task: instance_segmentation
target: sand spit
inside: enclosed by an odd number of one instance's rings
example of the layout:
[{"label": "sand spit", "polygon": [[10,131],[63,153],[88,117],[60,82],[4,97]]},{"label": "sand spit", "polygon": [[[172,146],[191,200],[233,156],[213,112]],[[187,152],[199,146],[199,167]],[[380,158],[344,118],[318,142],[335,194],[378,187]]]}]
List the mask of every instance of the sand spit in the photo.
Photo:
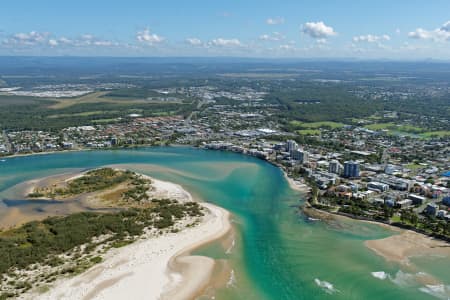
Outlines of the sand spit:
[{"label": "sand spit", "polygon": [[[40,294],[36,292],[23,295],[21,299],[138,299],[189,299],[202,292],[210,282],[215,263],[212,258],[197,256],[190,256],[190,252],[204,244],[220,238],[232,229],[229,220],[229,214],[226,210],[208,203],[200,203],[206,210],[205,215],[195,227],[188,227],[176,233],[167,233],[158,236],[150,235],[144,237],[134,243],[121,248],[111,250],[103,256],[104,260],[86,272],[70,278],[62,278],[56,281],[46,293]],[[155,196],[175,198],[180,201],[192,201],[192,196],[180,186],[173,183],[152,179],[152,185],[156,187],[152,192]]]},{"label": "sand spit", "polygon": [[365,242],[365,245],[379,255],[385,258],[386,260],[408,265],[410,257],[423,256],[427,256],[431,255],[433,256],[450,257],[450,244],[444,241],[437,240],[411,231],[404,231],[400,234],[386,238],[377,240],[370,240]]}]

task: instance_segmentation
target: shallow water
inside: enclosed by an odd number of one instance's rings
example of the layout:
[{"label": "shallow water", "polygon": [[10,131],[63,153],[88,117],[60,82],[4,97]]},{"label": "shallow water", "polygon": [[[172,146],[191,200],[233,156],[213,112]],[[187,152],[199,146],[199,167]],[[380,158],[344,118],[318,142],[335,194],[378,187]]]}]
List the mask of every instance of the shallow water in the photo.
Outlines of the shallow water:
[{"label": "shallow water", "polygon": [[[82,152],[11,158],[0,164],[0,199],[13,195],[14,186],[23,181],[71,171],[107,165],[120,165],[159,179],[172,181],[181,184],[195,196],[223,207],[231,211],[233,215],[233,225],[236,230],[231,243],[216,242],[197,250],[196,254],[208,255],[225,263],[233,271],[223,288],[210,292],[201,299],[208,299],[213,295],[217,299],[431,299],[442,298],[442,291],[437,287],[427,287],[416,280],[410,269],[404,270],[398,265],[386,262],[366,248],[363,244],[365,240],[387,237],[393,233],[382,227],[350,220],[341,222],[337,226],[316,222],[308,222],[294,207],[303,201],[298,193],[291,190],[279,169],[265,162],[238,154],[182,148],[154,148],[149,149]],[[441,262],[449,264],[441,258],[428,258],[425,262],[418,259],[416,272],[427,272],[441,281],[444,287],[450,285],[450,275]],[[17,216],[30,214],[30,205],[12,205],[0,205],[0,218],[7,216],[13,209]],[[39,206],[43,214],[51,213],[46,204],[32,203],[33,207]],[[33,210],[33,214],[40,215],[39,211]]]}]

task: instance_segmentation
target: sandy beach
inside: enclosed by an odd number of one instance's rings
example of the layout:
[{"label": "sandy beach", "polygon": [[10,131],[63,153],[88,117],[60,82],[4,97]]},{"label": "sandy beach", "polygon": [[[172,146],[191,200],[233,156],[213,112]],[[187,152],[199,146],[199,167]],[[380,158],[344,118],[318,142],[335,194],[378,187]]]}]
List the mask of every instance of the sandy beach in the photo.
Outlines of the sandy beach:
[{"label": "sandy beach", "polygon": [[280,167],[284,175],[284,176],[288,182],[291,189],[304,193],[308,193],[310,191],[310,187],[306,184],[299,181],[295,180],[287,175],[287,173]]},{"label": "sandy beach", "polygon": [[[410,265],[409,257],[428,256],[450,257],[450,244],[444,241],[434,239],[430,237],[408,230],[403,229],[383,223],[365,220],[354,220],[357,222],[365,222],[386,228],[392,231],[393,235],[384,239],[364,241],[365,246],[388,261],[394,262],[405,265]],[[349,219],[348,217],[334,214],[310,207],[304,207],[303,209],[304,213],[311,217],[320,219],[326,222],[337,221],[340,219]]]},{"label": "sandy beach", "polygon": [[446,242],[434,239],[412,231],[406,230],[402,230],[400,234],[391,236],[384,239],[366,241],[365,245],[370,249],[387,260],[407,265],[410,264],[409,258],[419,256],[431,256],[450,257],[450,244]]},{"label": "sandy beach", "polygon": [[[207,212],[198,225],[186,228],[176,233],[167,233],[158,236],[152,235],[145,236],[134,243],[121,248],[111,250],[106,253],[103,261],[86,272],[71,278],[62,278],[56,281],[49,291],[43,294],[34,293],[25,295],[21,299],[137,299],[189,299],[200,292],[207,286],[215,264],[212,258],[189,255],[192,250],[204,244],[224,236],[231,228],[229,220],[229,214],[226,210],[208,203],[201,203]],[[152,179],[152,184],[157,188],[152,192],[162,197],[170,197],[182,201],[192,201],[192,196],[180,186],[172,183]]]}]

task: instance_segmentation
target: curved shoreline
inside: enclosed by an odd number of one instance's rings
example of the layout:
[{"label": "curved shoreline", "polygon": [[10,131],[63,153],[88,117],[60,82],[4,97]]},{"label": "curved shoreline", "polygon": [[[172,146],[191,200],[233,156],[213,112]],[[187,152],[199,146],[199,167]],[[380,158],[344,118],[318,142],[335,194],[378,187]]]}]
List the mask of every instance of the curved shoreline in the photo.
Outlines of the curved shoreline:
[{"label": "curved shoreline", "polygon": [[[171,258],[168,263],[168,271],[172,276],[175,274],[181,274],[182,278],[178,283],[162,295],[161,299],[190,299],[199,294],[209,283],[215,263],[214,259],[203,256],[192,256],[191,253],[196,250],[221,238],[231,231],[232,229],[230,221],[230,213],[226,210],[218,206],[208,203],[201,203],[203,206],[208,208],[212,212],[216,214],[216,218],[223,224],[220,230],[181,250],[173,256]],[[201,272],[206,272],[200,277],[195,278],[195,275],[199,276]]]},{"label": "curved shoreline", "polygon": [[[200,202],[198,203],[208,211],[201,219],[200,223],[193,227],[185,227],[178,233],[167,233],[157,236],[145,236],[133,243],[119,249],[112,249],[104,254],[104,260],[85,272],[70,278],[65,277],[59,278],[47,293],[40,294],[36,291],[22,295],[21,299],[59,299],[63,298],[76,299],[121,299],[128,297],[135,299],[186,299],[193,298],[204,290],[211,281],[211,277],[215,264],[214,259],[203,256],[191,256],[191,252],[224,236],[231,230],[230,213],[224,209],[209,203]],[[191,194],[178,184],[156,179],[143,174],[157,184],[162,195],[175,195],[178,201],[193,201]]]},{"label": "curved shoreline", "polygon": [[428,256],[443,256],[450,257],[450,244],[444,241],[435,239],[431,237],[411,230],[405,229],[385,223],[375,221],[355,219],[344,215],[336,214],[311,207],[303,207],[303,212],[307,215],[327,221],[327,219],[334,219],[339,220],[340,218],[345,219],[372,224],[385,228],[393,232],[397,232],[399,234],[393,234],[388,237],[380,239],[368,240],[364,241],[364,246],[377,255],[384,258],[386,261],[393,262],[403,265],[410,265],[410,258]]}]

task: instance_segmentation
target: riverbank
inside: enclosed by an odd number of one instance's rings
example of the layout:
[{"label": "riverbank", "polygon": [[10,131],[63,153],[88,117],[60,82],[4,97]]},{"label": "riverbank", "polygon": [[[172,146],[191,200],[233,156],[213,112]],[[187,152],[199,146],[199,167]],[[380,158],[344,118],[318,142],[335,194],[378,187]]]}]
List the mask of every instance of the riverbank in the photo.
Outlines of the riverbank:
[{"label": "riverbank", "polygon": [[[103,261],[90,269],[86,272],[71,278],[60,278],[44,294],[37,291],[23,295],[22,299],[59,299],[63,298],[74,299],[122,299],[128,297],[132,299],[184,299],[191,298],[199,293],[208,285],[215,263],[212,258],[189,255],[193,250],[199,247],[222,237],[232,229],[229,220],[229,214],[226,210],[208,203],[200,203],[206,214],[193,225],[192,220],[184,220],[179,232],[168,231],[162,234],[148,232],[137,241],[124,247],[109,250],[103,257]],[[176,199],[181,202],[188,202],[193,200],[192,196],[179,185],[144,176],[152,181],[153,189],[149,192],[155,197]]]},{"label": "riverbank", "polygon": [[394,235],[383,239],[375,240],[368,240],[364,242],[364,245],[378,255],[384,258],[385,260],[405,265],[410,263],[409,259],[413,257],[426,256],[432,255],[433,256],[450,257],[450,244],[444,241],[438,240],[428,236],[409,230],[404,229],[384,223],[374,221],[357,219],[317,209],[309,206],[310,207],[303,207],[303,211],[307,216],[323,220],[328,222],[346,218],[360,222],[365,222],[386,228],[392,231]]},{"label": "riverbank", "polygon": [[[61,153],[78,152],[91,151],[95,149],[89,149],[81,148],[79,149],[64,150],[50,151],[37,152],[27,153],[19,153],[4,155],[0,156],[0,159],[4,160],[6,159],[10,159],[20,157],[26,157],[33,156],[48,155]],[[98,150],[100,149],[96,149],[94,150]]]},{"label": "riverbank", "polygon": [[285,170],[280,166],[278,166],[282,171],[284,176],[288,183],[291,189],[298,191],[304,194],[305,195],[310,192],[311,188],[306,184],[289,177]]},{"label": "riverbank", "polygon": [[450,244],[409,230],[402,230],[400,234],[394,235],[384,239],[366,241],[364,245],[388,261],[390,261],[406,265],[410,264],[409,259],[413,257],[428,256],[450,257]]}]

